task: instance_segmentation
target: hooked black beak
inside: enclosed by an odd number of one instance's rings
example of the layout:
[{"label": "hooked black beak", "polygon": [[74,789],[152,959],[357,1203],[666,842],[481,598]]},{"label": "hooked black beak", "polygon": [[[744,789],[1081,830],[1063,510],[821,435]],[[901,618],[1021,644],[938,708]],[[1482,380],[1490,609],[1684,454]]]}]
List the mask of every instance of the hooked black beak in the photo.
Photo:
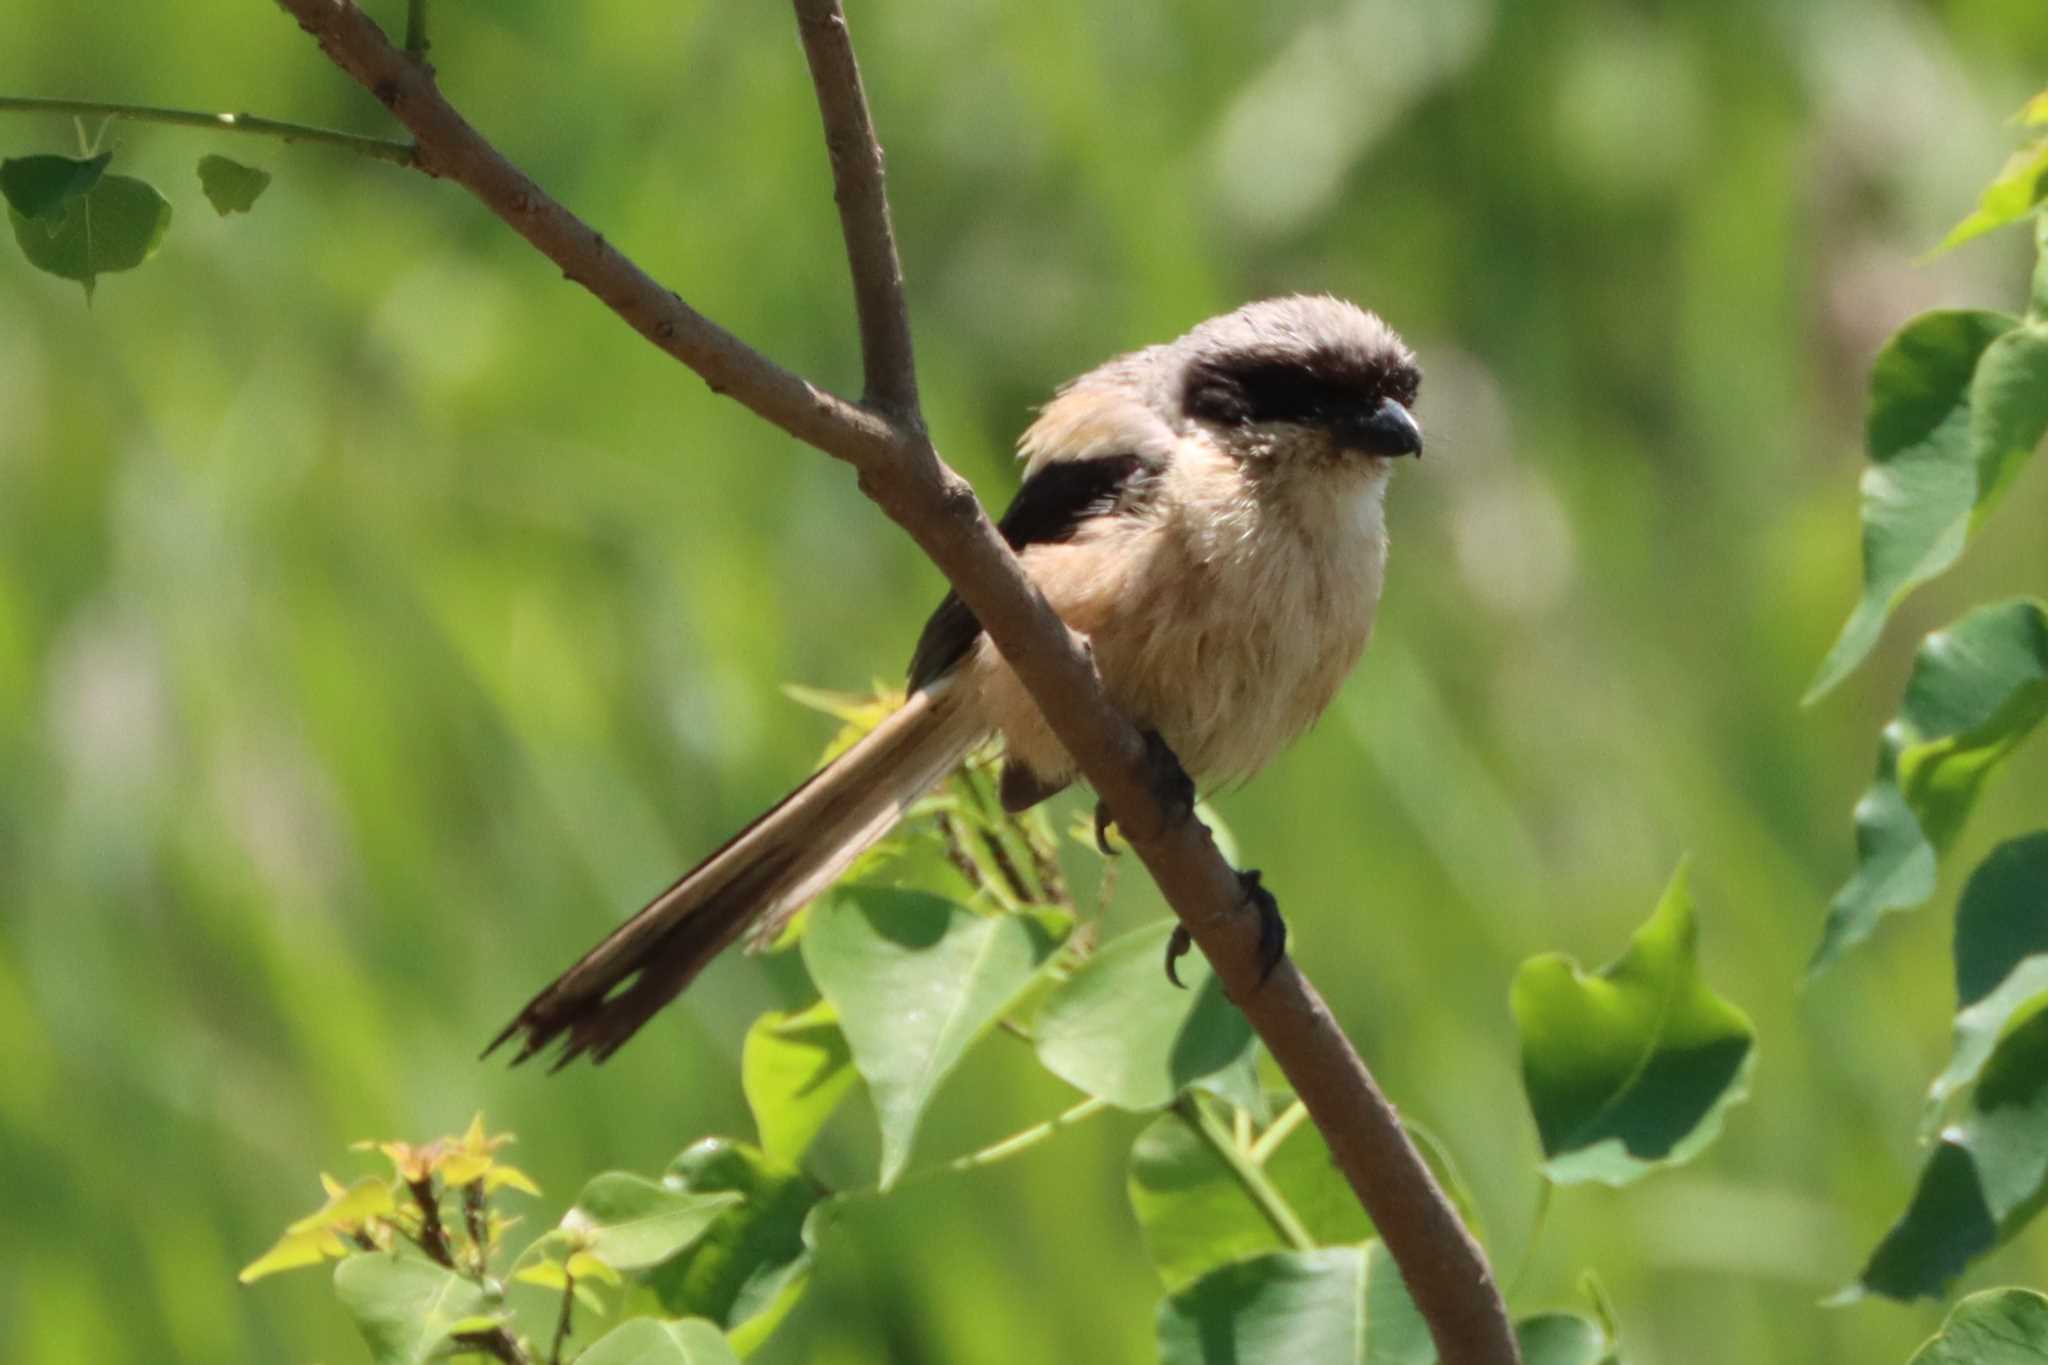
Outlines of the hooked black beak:
[{"label": "hooked black beak", "polygon": [[1390,457],[1406,455],[1420,456],[1423,448],[1422,432],[1414,417],[1404,405],[1390,397],[1382,400],[1376,409],[1347,421],[1340,433],[1343,445],[1366,454]]}]

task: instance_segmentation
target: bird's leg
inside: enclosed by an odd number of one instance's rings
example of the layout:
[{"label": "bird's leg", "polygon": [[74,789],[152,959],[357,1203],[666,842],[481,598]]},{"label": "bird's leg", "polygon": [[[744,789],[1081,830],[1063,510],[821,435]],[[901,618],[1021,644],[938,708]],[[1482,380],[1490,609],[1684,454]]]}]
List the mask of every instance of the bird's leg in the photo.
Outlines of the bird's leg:
[{"label": "bird's leg", "polygon": [[[1248,906],[1259,914],[1259,984],[1263,986],[1285,954],[1287,930],[1275,898],[1263,885],[1260,870],[1248,869],[1238,873],[1240,886]],[[1165,973],[1174,986],[1184,986],[1177,974],[1177,961],[1192,948],[1192,938],[1185,926],[1177,924],[1170,936],[1165,955]]]},{"label": "bird's leg", "polygon": [[[1144,741],[1148,785],[1164,811],[1168,825],[1175,824],[1192,813],[1196,797],[1195,784],[1158,731],[1147,729],[1140,732]],[[1097,847],[1104,856],[1115,856],[1117,851],[1108,840],[1108,828],[1114,821],[1105,802],[1098,801],[1094,823]]]}]

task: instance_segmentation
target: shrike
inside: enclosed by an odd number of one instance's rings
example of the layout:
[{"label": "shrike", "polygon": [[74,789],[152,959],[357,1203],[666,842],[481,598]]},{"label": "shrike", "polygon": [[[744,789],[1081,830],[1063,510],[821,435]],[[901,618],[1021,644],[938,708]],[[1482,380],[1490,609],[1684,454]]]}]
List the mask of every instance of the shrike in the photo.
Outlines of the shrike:
[{"label": "shrike", "polygon": [[[1422,434],[1411,410],[1421,376],[1411,352],[1378,316],[1336,298],[1299,296],[1261,301],[1204,322],[1176,341],[1120,356],[1062,387],[1019,441],[1025,480],[998,526],[1039,588],[1068,625],[1086,636],[1110,699],[1207,786],[1248,777],[1319,716],[1368,643],[1388,556],[1382,501],[1394,460],[1421,454]],[[1068,786],[1076,774],[1072,760],[970,611],[950,592],[930,618],[911,658],[908,701],[848,750],[711,854],[532,999],[491,1045],[521,1035],[521,1061],[563,1036],[562,1060],[608,1057],[750,925],[761,942],[835,879],[980,743],[998,733],[1005,745],[1000,791],[1005,808],[1020,811]]]}]

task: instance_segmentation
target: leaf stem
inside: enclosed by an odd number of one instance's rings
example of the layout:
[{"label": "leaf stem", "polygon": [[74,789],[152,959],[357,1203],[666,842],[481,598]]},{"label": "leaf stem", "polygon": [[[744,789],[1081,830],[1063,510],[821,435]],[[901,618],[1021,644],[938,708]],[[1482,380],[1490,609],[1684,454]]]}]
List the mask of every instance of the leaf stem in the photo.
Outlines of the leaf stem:
[{"label": "leaf stem", "polygon": [[997,1163],[1019,1154],[1055,1136],[1061,1131],[1085,1120],[1108,1107],[1107,1102],[1092,1095],[1056,1116],[979,1150],[951,1160],[935,1170],[953,1173],[966,1172]]},{"label": "leaf stem", "polygon": [[1250,1159],[1262,1167],[1272,1154],[1309,1117],[1305,1104],[1296,1100],[1275,1118],[1248,1148]]},{"label": "leaf stem", "polygon": [[242,113],[210,112],[111,102],[0,95],[0,112],[98,115],[140,122],[228,131],[272,137],[288,142],[310,142],[339,147],[367,157],[406,166],[416,164],[416,149],[413,143],[361,135]]},{"label": "leaf stem", "polygon": [[1317,1243],[1291,1207],[1246,1150],[1238,1145],[1216,1117],[1199,1103],[1191,1093],[1183,1093],[1173,1107],[1230,1169],[1246,1192],[1280,1237],[1297,1251],[1315,1250]]},{"label": "leaf stem", "polygon": [[407,22],[404,39],[405,52],[416,57],[423,57],[430,45],[427,34],[427,0],[408,0]]},{"label": "leaf stem", "polygon": [[550,1365],[561,1365],[563,1346],[572,1329],[575,1282],[575,1276],[565,1268],[562,1302],[549,1357]]}]

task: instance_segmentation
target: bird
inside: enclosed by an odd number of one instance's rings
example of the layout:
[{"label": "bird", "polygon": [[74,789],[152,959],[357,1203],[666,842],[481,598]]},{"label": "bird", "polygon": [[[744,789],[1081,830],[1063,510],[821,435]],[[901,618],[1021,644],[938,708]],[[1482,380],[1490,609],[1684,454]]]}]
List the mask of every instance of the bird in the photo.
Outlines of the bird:
[{"label": "bird", "polygon": [[[1423,436],[1413,411],[1421,375],[1414,353],[1379,315],[1335,296],[1303,294],[1264,299],[1202,322],[1175,340],[1118,356],[1061,386],[1018,440],[1023,480],[997,527],[1051,607],[1087,641],[1108,698],[1138,725],[1165,784],[1191,803],[1197,778],[1207,791],[1243,782],[1314,723],[1364,652],[1374,625],[1388,558],[1384,498],[1396,462],[1422,454]],[[1022,811],[1066,788],[1077,775],[1073,760],[958,593],[945,594],[913,649],[905,702],[854,744],[705,858],[533,997],[485,1051],[519,1037],[518,1063],[561,1041],[557,1069],[580,1056],[606,1060],[744,932],[763,943],[899,822],[914,803],[992,736],[1003,742],[998,790],[1005,810]],[[1247,872],[1246,893],[1277,928],[1278,909]],[[1167,960],[1187,948],[1183,930]]]}]

